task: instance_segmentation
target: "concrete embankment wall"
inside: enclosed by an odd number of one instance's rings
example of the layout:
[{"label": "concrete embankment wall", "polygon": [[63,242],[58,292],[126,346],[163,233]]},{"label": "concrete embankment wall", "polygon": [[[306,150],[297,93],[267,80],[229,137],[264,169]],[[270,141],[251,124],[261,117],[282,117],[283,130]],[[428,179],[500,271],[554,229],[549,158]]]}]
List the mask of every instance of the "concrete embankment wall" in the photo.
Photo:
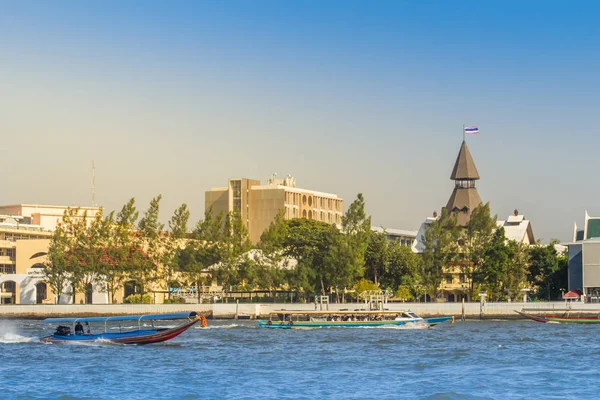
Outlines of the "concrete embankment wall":
[{"label": "concrete embankment wall", "polygon": [[[265,303],[238,304],[234,303],[218,303],[214,304],[143,304],[102,305],[98,304],[90,305],[0,305],[0,318],[42,318],[60,316],[124,315],[135,314],[146,314],[194,311],[215,319],[240,317],[249,318],[266,317],[269,313],[281,310],[290,311],[316,311],[315,304]],[[481,318],[490,319],[515,319],[520,317],[514,311],[524,308],[553,309],[565,309],[565,302],[544,302],[542,303],[486,303],[482,310],[480,303],[464,303],[464,314],[467,319],[477,319]],[[398,311],[411,310],[424,317],[454,315],[458,321],[463,313],[463,303],[387,303],[385,309],[391,311]],[[367,309],[366,305],[361,303],[346,303],[344,304],[329,304],[328,310],[333,311]],[[583,309],[598,309],[598,305],[592,304],[575,303],[572,308]],[[323,310],[328,307],[324,305]]]}]

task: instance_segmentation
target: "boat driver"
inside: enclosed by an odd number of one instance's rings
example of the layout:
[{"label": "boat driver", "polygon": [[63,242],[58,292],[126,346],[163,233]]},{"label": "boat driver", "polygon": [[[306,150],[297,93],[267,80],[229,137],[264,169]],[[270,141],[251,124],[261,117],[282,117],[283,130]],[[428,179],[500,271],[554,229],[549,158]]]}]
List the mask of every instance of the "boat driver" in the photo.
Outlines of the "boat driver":
[{"label": "boat driver", "polygon": [[83,327],[80,322],[77,322],[76,326],[75,327],[75,334],[78,335],[82,335],[84,334],[84,330]]}]

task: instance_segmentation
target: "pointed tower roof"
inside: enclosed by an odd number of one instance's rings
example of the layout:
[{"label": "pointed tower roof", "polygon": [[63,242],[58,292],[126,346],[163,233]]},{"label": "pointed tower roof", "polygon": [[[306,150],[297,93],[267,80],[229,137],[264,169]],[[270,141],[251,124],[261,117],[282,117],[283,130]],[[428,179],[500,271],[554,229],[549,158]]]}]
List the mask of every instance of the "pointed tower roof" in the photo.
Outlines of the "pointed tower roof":
[{"label": "pointed tower roof", "polygon": [[477,169],[472,158],[471,154],[465,141],[463,141],[451,175],[450,179],[455,180],[476,180],[480,179]]}]

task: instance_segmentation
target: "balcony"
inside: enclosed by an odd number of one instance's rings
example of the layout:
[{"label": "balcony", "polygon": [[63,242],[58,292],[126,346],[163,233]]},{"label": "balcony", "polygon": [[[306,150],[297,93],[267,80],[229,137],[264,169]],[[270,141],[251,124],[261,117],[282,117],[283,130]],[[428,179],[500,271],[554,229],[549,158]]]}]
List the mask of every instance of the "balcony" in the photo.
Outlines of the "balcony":
[{"label": "balcony", "polygon": [[12,258],[8,256],[0,256],[0,264],[15,264],[15,260]]}]

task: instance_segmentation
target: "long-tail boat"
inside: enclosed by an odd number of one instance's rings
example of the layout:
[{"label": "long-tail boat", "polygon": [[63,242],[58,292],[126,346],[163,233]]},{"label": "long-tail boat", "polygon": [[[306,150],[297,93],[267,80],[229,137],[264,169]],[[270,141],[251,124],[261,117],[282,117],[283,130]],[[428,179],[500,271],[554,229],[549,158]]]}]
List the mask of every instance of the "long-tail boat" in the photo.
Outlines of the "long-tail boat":
[{"label": "long-tail boat", "polygon": [[[199,321],[204,328],[207,324],[206,318],[194,312],[183,312],[181,313],[159,314],[124,316],[87,317],[67,318],[47,318],[43,322],[55,324],[71,324],[69,325],[59,325],[53,334],[41,338],[40,341],[46,343],[86,342],[100,340],[123,344],[147,344],[161,342],[171,339],[179,335]],[[168,328],[154,326],[154,322],[162,320],[184,320],[186,321],[174,327]],[[125,330],[122,326],[123,322],[132,322],[136,325],[133,329]],[[99,327],[100,333],[93,333],[92,324],[96,330]],[[81,324],[85,324],[85,328]]]},{"label": "long-tail boat", "polygon": [[268,320],[258,320],[258,328],[291,329],[341,327],[353,328],[364,327],[404,326],[404,325],[427,328],[445,322],[450,321],[454,322],[454,316],[449,316],[430,318],[422,318],[413,312],[407,311],[362,311],[277,311],[270,313]]},{"label": "long-tail boat", "polygon": [[566,309],[561,315],[555,313],[562,310],[548,310],[538,309],[530,311],[543,312],[551,312],[551,314],[533,314],[515,310],[519,315],[537,322],[546,323],[575,324],[600,324],[600,311],[590,310],[578,310]]}]

